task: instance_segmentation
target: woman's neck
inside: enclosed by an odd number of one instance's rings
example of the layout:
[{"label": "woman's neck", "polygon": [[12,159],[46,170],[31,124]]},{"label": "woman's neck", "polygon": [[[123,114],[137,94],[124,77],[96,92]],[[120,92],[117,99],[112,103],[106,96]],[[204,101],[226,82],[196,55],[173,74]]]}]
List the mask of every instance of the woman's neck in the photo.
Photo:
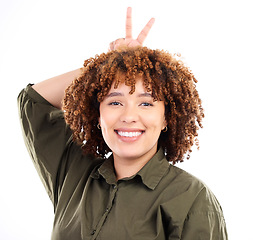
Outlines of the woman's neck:
[{"label": "woman's neck", "polygon": [[139,158],[122,158],[118,156],[115,154],[113,154],[114,158],[114,166],[116,174],[116,179],[119,180],[124,178],[133,176],[134,175],[143,168],[150,159],[155,155],[156,151],[153,153],[151,152],[147,155],[140,156]]}]

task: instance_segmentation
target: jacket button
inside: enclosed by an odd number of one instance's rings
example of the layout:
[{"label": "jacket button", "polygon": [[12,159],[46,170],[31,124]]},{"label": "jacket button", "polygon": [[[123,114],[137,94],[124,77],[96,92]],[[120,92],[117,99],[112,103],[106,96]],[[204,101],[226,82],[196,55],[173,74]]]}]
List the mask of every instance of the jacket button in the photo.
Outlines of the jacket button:
[{"label": "jacket button", "polygon": [[94,235],[96,231],[97,230],[93,230],[91,234],[92,235]]}]

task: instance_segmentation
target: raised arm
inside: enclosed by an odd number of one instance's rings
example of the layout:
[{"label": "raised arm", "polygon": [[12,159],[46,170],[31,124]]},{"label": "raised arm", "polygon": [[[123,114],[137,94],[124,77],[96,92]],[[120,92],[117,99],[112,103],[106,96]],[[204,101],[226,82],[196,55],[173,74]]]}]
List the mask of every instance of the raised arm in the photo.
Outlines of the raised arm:
[{"label": "raised arm", "polygon": [[[76,69],[76,70],[68,72],[58,76],[48,79],[37,84],[33,85],[34,91],[35,90],[43,97],[54,106],[61,109],[62,105],[62,101],[64,96],[64,92],[66,88],[70,85],[72,81],[80,75],[82,71],[81,69]],[[151,28],[154,23],[154,18],[151,18],[143,29],[138,36],[137,39],[133,39],[132,34],[132,10],[130,7],[127,9],[126,24],[126,34],[125,38],[121,38],[114,41],[110,43],[109,50],[116,50],[122,47],[130,47],[141,46],[146,38]]]},{"label": "raised arm", "polygon": [[77,69],[72,71],[71,71],[58,76],[54,77],[33,85],[34,90],[35,90],[43,97],[54,106],[60,109],[61,109],[62,105],[62,101],[64,96],[64,92],[66,88],[70,85],[72,81],[78,77],[81,73],[81,69]]}]

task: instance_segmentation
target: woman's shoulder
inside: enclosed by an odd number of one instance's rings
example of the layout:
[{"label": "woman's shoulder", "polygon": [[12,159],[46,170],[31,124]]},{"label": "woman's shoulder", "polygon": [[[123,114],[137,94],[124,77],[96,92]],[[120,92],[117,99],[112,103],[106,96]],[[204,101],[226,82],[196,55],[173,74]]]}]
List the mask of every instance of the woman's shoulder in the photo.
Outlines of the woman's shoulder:
[{"label": "woman's shoulder", "polygon": [[173,224],[177,226],[179,225],[182,230],[182,239],[195,239],[200,236],[204,239],[227,239],[226,225],[222,209],[216,197],[207,185],[202,181],[196,177],[182,169],[171,165],[167,178],[170,174],[170,183],[165,191],[166,197],[166,201],[162,204],[163,212],[173,220]]},{"label": "woman's shoulder", "polygon": [[202,189],[207,187],[205,183],[201,180],[195,176],[188,172],[174,165],[170,165],[170,169],[169,172],[168,177],[171,178],[172,183],[179,185],[181,187],[185,186],[188,190],[188,188],[192,188],[196,190],[197,191],[201,191]]},{"label": "woman's shoulder", "polygon": [[173,189],[175,194],[175,198],[183,203],[187,206],[188,205],[189,210],[193,211],[204,212],[214,211],[215,212],[223,212],[218,201],[211,189],[201,180],[195,176],[180,168],[171,164],[169,173],[167,177],[170,179],[170,183],[168,186],[168,193]]}]

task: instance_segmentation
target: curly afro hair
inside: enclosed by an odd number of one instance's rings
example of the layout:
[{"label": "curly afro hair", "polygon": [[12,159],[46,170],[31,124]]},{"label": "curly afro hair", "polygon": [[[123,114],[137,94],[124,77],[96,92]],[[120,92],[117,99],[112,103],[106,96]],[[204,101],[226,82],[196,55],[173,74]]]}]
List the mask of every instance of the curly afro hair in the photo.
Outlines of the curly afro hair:
[{"label": "curly afro hair", "polygon": [[63,104],[64,115],[67,123],[73,131],[73,137],[75,141],[81,144],[84,154],[92,154],[97,157],[105,158],[108,153],[112,152],[106,144],[102,136],[101,130],[97,129],[98,120],[100,115],[99,110],[100,103],[108,93],[113,83],[116,89],[121,80],[117,79],[118,73],[125,75],[125,84],[131,88],[130,95],[135,91],[135,81],[138,76],[142,77],[144,86],[147,91],[151,93],[155,101],[165,101],[165,116],[168,130],[165,132],[161,132],[158,143],[163,150],[168,161],[173,163],[182,162],[185,156],[190,157],[191,148],[195,144],[198,148],[198,130],[202,125],[202,120],[204,116],[201,100],[196,89],[196,85],[197,81],[189,69],[174,55],[162,50],[154,50],[144,47],[135,47],[103,53],[87,60],[84,63],[83,73],[66,89]]}]

